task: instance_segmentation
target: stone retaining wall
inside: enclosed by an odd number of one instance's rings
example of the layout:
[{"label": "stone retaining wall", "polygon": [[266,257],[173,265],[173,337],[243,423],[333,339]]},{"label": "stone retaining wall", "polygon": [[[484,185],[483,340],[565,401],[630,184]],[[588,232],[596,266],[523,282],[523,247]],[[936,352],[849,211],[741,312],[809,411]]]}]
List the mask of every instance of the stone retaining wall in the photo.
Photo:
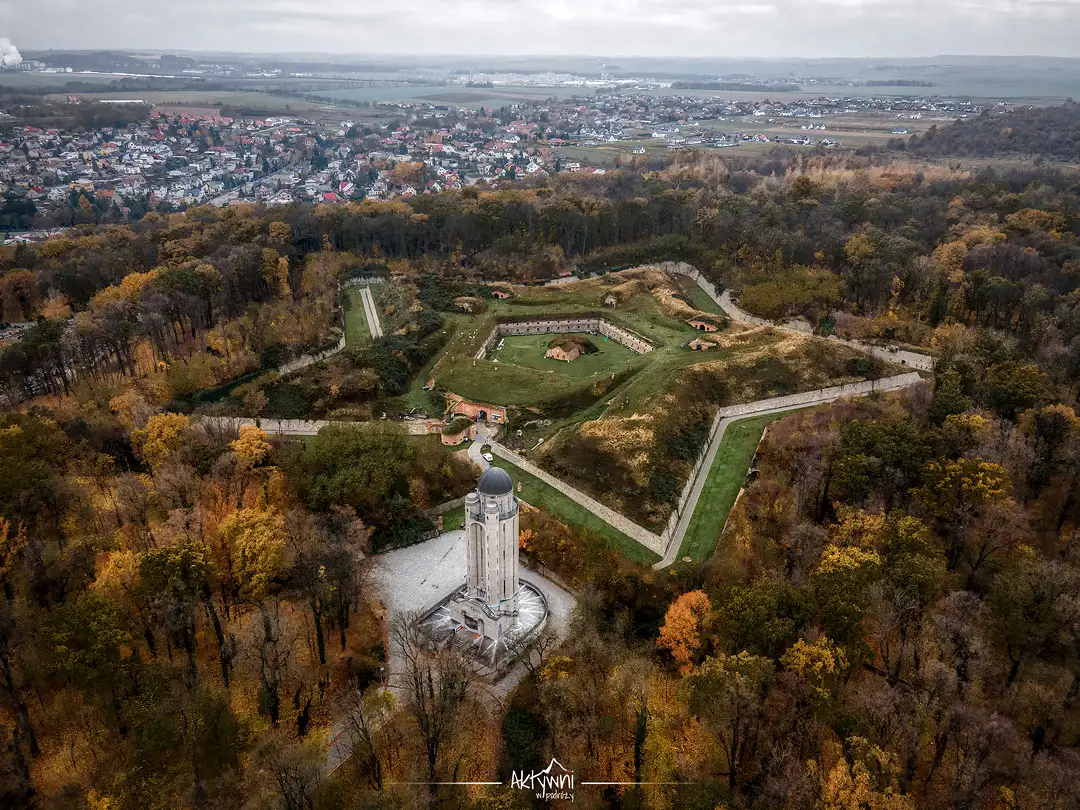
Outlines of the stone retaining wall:
[{"label": "stone retaining wall", "polygon": [[508,335],[560,334],[569,333],[589,333],[600,334],[625,346],[639,354],[646,354],[652,351],[653,347],[648,341],[623,327],[617,326],[603,319],[595,317],[570,317],[566,318],[548,318],[498,324],[475,355],[475,359],[480,360],[485,359],[492,346],[501,338]]},{"label": "stone retaining wall", "polygon": [[832,401],[841,397],[862,395],[878,391],[890,391],[897,390],[913,385],[922,379],[915,371],[904,374],[878,380],[871,380],[840,385],[808,392],[760,400],[744,404],[724,407],[719,410],[719,416],[724,417],[744,416],[775,409],[790,408]]},{"label": "stone retaining wall", "polygon": [[[318,420],[274,419],[239,417],[223,417],[203,416],[196,418],[197,423],[225,432],[238,433],[241,426],[257,426],[271,436],[301,436],[316,435],[320,429],[329,425],[352,425],[361,426],[371,424],[371,422],[353,422]],[[407,420],[402,422],[410,435],[426,435],[432,432],[429,426],[430,420]]]},{"label": "stone retaining wall", "polygon": [[326,359],[344,350],[346,343],[345,337],[343,334],[336,345],[319,353],[303,355],[289,362],[284,364],[277,369],[278,373],[282,376],[290,374]]},{"label": "stone retaining wall", "polygon": [[341,287],[346,288],[354,286],[359,286],[382,283],[385,283],[387,279],[380,277],[355,277],[342,282]]},{"label": "stone retaining wall", "polygon": [[878,391],[882,392],[899,390],[920,382],[922,378],[914,372],[887,378],[840,385],[792,395],[760,400],[754,402],[719,408],[711,426],[708,438],[697,459],[664,530],[660,536],[666,548],[671,542],[694,490],[699,475],[707,475],[708,471],[702,469],[719,434],[722,421],[759,414],[827,403],[843,397],[863,395]]},{"label": "stone retaining wall", "polygon": [[618,530],[655,553],[662,556],[666,548],[660,537],[637,524],[563,481],[551,475],[528,460],[500,444],[492,443],[492,453],[506,459],[576,502]]},{"label": "stone retaining wall", "polygon": [[465,496],[446,502],[424,510],[424,514],[431,517],[437,516],[453,510],[458,507],[463,506],[465,502]]}]

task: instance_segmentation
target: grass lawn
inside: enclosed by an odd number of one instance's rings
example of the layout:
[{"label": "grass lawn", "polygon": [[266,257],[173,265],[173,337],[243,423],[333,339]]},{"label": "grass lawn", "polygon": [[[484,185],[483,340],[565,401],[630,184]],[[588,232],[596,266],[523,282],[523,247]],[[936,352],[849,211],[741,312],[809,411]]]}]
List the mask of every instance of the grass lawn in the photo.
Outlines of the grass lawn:
[{"label": "grass lawn", "polygon": [[[463,320],[431,372],[441,387],[467,398],[509,406],[523,406],[542,410],[545,405],[588,391],[593,399],[607,398],[610,373],[631,374],[630,387],[636,391],[630,402],[649,400],[670,382],[671,372],[693,364],[721,360],[724,354],[759,348],[777,338],[758,333],[745,345],[707,354],[691,352],[681,347],[699,334],[681,320],[666,313],[652,294],[634,293],[615,308],[605,308],[602,301],[622,277],[614,274],[603,279],[592,279],[554,287],[516,287],[511,299],[490,301],[485,313]],[[543,316],[566,316],[596,313],[613,323],[635,331],[654,345],[654,351],[640,356],[622,346],[597,336],[591,338],[602,351],[600,356],[586,356],[568,364],[542,357],[553,335],[505,337],[504,349],[491,352],[484,360],[474,360],[475,354],[500,319],[525,319]],[[645,371],[650,372],[644,386],[633,384]]]},{"label": "grass lawn", "polygon": [[445,532],[457,530],[463,528],[465,517],[465,507],[462,505],[443,513],[443,531]]},{"label": "grass lawn", "polygon": [[371,342],[371,334],[364,308],[360,286],[351,286],[344,291],[342,305],[345,324],[346,344],[351,347],[361,346]]},{"label": "grass lawn", "polygon": [[605,522],[565,495],[504,459],[496,457],[494,465],[507,471],[515,481],[522,483],[521,492],[517,495],[529,504],[546,511],[564,523],[586,529],[599,536],[631,561],[645,565],[650,565],[658,561],[660,557]]},{"label": "grass lawn", "polygon": [[598,353],[582,355],[571,363],[544,357],[550,342],[560,336],[553,334],[507,336],[502,339],[502,347],[490,352],[489,358],[502,364],[512,364],[522,368],[534,369],[555,375],[563,375],[583,379],[623,369],[640,355],[617,342],[599,335],[577,334],[573,336],[586,339],[599,349]]},{"label": "grass lawn", "polygon": [[716,314],[721,314],[721,309],[711,297],[695,283],[686,278],[686,280],[691,282],[685,286],[684,291],[686,296],[690,301],[694,307],[701,311]]},{"label": "grass lawn", "polygon": [[696,562],[703,562],[711,556],[744,481],[750,464],[765,428],[769,423],[794,413],[790,411],[744,419],[729,425],[726,430],[679,551],[678,559],[689,556]]}]

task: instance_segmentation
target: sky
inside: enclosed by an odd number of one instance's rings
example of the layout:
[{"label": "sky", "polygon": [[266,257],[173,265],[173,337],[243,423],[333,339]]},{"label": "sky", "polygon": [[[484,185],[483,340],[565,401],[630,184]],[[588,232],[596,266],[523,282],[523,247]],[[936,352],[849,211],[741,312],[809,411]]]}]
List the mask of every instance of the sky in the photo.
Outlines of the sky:
[{"label": "sky", "polygon": [[535,54],[617,56],[812,57],[904,57],[946,54],[1080,56],[1080,0],[0,0],[0,37],[8,37],[21,49],[126,49],[219,50],[267,53],[410,54]]}]

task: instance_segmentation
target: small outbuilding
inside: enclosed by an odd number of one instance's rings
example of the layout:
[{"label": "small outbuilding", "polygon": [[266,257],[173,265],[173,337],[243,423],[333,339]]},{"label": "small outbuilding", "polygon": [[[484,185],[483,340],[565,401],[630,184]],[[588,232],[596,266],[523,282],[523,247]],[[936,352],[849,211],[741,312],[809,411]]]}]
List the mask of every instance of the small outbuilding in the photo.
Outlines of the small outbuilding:
[{"label": "small outbuilding", "polygon": [[575,344],[567,346],[559,345],[550,347],[545,353],[545,357],[561,361],[571,362],[581,356],[581,350],[579,346]]},{"label": "small outbuilding", "polygon": [[711,341],[705,340],[701,338],[697,338],[687,344],[688,348],[694,351],[707,351],[716,348],[716,344]]},{"label": "small outbuilding", "polygon": [[708,316],[703,315],[701,316],[696,316],[688,320],[687,323],[697,330],[705,332],[716,332],[719,328],[719,323],[714,319]]},{"label": "small outbuilding", "polygon": [[560,335],[553,339],[548,345],[545,357],[566,362],[571,362],[583,355],[596,353],[600,350],[585,336],[573,335]]}]

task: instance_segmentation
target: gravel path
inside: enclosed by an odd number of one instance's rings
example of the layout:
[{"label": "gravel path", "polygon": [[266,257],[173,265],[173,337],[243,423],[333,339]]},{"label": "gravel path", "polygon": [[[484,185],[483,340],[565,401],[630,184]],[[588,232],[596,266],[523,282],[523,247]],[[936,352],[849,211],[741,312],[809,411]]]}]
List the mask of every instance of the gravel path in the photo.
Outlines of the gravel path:
[{"label": "gravel path", "polygon": [[372,338],[376,339],[383,336],[383,332],[378,314],[377,308],[374,302],[369,286],[360,287],[360,292],[368,325]]}]

